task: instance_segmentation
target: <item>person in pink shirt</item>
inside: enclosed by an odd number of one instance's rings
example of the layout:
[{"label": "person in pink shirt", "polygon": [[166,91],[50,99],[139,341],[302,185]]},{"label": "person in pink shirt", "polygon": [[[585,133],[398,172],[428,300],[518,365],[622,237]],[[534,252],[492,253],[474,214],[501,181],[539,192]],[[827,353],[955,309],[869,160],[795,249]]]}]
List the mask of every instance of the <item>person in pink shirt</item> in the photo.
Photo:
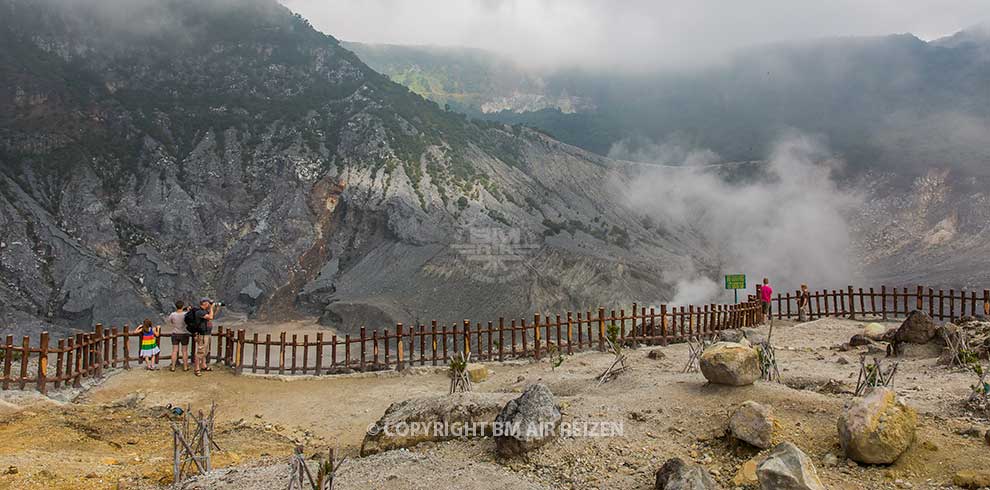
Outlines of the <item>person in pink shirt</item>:
[{"label": "person in pink shirt", "polygon": [[772,312],[771,305],[772,296],[773,290],[769,283],[769,279],[764,277],[763,283],[760,289],[760,298],[762,305],[763,317],[769,319]]}]

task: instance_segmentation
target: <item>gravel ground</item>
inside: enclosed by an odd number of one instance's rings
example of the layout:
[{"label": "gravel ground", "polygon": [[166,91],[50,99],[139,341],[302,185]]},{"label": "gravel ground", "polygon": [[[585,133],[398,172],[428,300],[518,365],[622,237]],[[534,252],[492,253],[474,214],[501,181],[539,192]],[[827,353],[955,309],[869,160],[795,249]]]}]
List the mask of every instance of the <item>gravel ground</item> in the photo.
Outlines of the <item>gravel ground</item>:
[{"label": "gravel ground", "polygon": [[[631,370],[599,388],[594,378],[610,364],[611,356],[590,352],[569,357],[554,371],[546,362],[491,365],[492,378],[475,386],[478,391],[519,392],[530,382],[545,382],[556,395],[568,422],[596,421],[621,424],[622,436],[562,438],[517,460],[497,461],[491,438],[422,444],[414,448],[361,459],[355,457],[366,427],[380,416],[390,403],[415,396],[446,391],[447,380],[442,372],[429,368],[404,374],[296,380],[262,379],[219,372],[198,379],[176,373],[127,372],[109,379],[74,403],[54,408],[31,408],[33,413],[73,428],[67,419],[115,405],[116,417],[139,416],[142,410],[173,400],[200,406],[215,399],[220,407],[221,445],[233,455],[217,466],[237,465],[201,481],[190,481],[185,488],[278,488],[286,486],[287,457],[296,442],[316,452],[332,445],[351,457],[340,472],[338,489],[487,489],[506,486],[528,489],[651,489],[655,470],[666,460],[676,456],[704,465],[725,488],[744,462],[761,454],[724,436],[727,420],[735,406],[749,399],[772,406],[781,425],[774,442],[793,441],[810,456],[829,489],[936,488],[947,485],[956,471],[985,467],[989,449],[980,438],[960,435],[973,428],[986,431],[988,423],[961,409],[972,375],[935,365],[935,349],[911,348],[899,366],[895,389],[921,413],[918,442],[893,465],[885,467],[848,464],[841,456],[835,423],[855,384],[859,357],[868,347],[841,352],[835,348],[863,329],[860,322],[828,319],[801,324],[777,322],[773,335],[783,379],[781,384],[761,382],[738,388],[709,385],[699,373],[680,373],[689,355],[686,344],[663,347],[661,359],[648,359],[649,348],[627,349]],[[162,468],[170,449],[165,439],[122,449],[155,456],[130,465],[99,466],[100,444],[75,433],[88,447],[64,447],[65,433],[54,428],[32,433],[32,419],[22,411],[0,418],[0,437],[10,443],[0,448],[0,468],[16,463],[21,475],[0,475],[0,488],[116,488],[112,486],[69,486],[88,470],[65,462],[85,459],[104,482],[128,482],[126,488],[154,488],[168,482]],[[140,434],[143,426],[120,424],[112,434],[95,433],[105,442]],[[28,478],[44,471],[54,479]],[[25,445],[36,447],[24,458]]]}]

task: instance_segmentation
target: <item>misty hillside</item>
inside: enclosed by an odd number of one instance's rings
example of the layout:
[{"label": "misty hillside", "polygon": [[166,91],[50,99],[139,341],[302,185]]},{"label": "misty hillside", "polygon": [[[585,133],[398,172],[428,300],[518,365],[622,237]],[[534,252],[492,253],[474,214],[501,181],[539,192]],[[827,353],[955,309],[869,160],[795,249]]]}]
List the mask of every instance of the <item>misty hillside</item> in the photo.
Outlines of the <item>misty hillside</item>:
[{"label": "misty hillside", "polygon": [[551,109],[567,114],[588,111],[594,108],[589,99],[569,95],[566,88],[548,86],[548,81],[539,74],[519,66],[512,61],[483,50],[464,48],[371,44],[344,42],[343,46],[354,52],[365,62],[394,81],[446,108],[465,113],[530,112]]},{"label": "misty hillside", "polygon": [[[990,29],[983,25],[928,43],[908,34],[865,38],[841,38],[754,47],[741,50],[724,63],[675,73],[627,75],[584,69],[538,71],[522,69],[491,53],[487,58],[472,50],[470,63],[462,63],[456,49],[353,46],[377,68],[401,81],[408,72],[435,84],[464,87],[476,101],[500,100],[520,90],[513,86],[481,86],[462,83],[466,78],[486,79],[495,70],[522,72],[541,80],[542,94],[549,97],[564,92],[588,101],[586,108],[570,114],[553,108],[529,111],[520,106],[487,115],[479,103],[455,107],[474,116],[535,127],[574,145],[619,158],[658,163],[682,163],[693,153],[712,154],[706,162],[762,160],[781,135],[795,129],[818,137],[833,157],[845,163],[838,168],[842,187],[855,193],[844,199],[854,208],[846,215],[855,245],[849,256],[858,263],[858,277],[891,284],[933,283],[953,287],[980,287],[990,281],[990,256],[985,245],[990,242],[990,117]],[[809,219],[806,229],[817,226]]]},{"label": "misty hillside", "polygon": [[227,302],[235,313],[276,321],[309,314],[348,331],[363,323],[378,329],[398,321],[528,315],[533,311],[664,300],[672,294],[667,272],[706,270],[717,275],[709,247],[699,237],[676,227],[657,227],[615,199],[629,182],[629,168],[518,127],[476,122],[442,109],[374,71],[340,44],[272,0],[174,0],[108,1],[0,0],[0,270],[0,313],[5,333],[88,328],[93,321],[119,325],[166,312],[175,298],[190,300],[205,294]]},{"label": "misty hillside", "polygon": [[[714,151],[729,162],[759,159],[782,129],[793,128],[826,136],[832,149],[856,166],[922,170],[929,164],[947,163],[964,165],[969,171],[983,172],[990,167],[990,145],[986,145],[990,107],[990,36],[986,27],[976,27],[930,43],[909,35],[863,38],[840,38],[747,48],[711,67],[673,73],[628,75],[587,69],[524,71],[541,80],[544,96],[565,93],[589,101],[586,108],[569,113],[551,108],[528,112],[520,107],[484,116],[481,103],[462,107],[464,112],[537,127],[566,142],[605,155],[618,143],[666,142],[671,140]],[[370,65],[403,82],[402,73],[414,72],[439,84],[461,84],[467,66],[488,71],[469,75],[483,80],[508,63],[492,53],[488,65],[476,61],[481,55],[472,51],[471,64],[462,64],[453,50],[437,52],[394,47],[389,56],[367,56]],[[517,87],[475,87],[474,99],[489,101],[511,96]],[[356,46],[356,51],[362,55],[372,50]],[[401,58],[412,52],[404,65]]]}]

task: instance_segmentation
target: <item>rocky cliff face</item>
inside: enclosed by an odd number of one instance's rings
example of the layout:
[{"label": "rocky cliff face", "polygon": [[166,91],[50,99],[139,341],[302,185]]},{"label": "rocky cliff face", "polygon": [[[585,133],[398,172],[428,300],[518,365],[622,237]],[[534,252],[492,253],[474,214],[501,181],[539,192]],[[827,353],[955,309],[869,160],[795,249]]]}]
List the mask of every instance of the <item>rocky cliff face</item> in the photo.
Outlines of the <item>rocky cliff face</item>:
[{"label": "rocky cliff face", "polygon": [[519,128],[470,121],[441,109],[371,70],[354,55],[273,1],[183,0],[138,1],[114,6],[99,1],[0,0],[0,191],[0,332],[86,329],[94,322],[119,325],[162,314],[175,298],[190,300],[205,294],[229,302],[235,311],[269,320],[310,314],[343,329],[436,319],[484,318],[621,302],[663,300],[670,291],[659,271],[710,267],[705,245],[675,230],[646,228],[638,212],[613,203],[632,177],[628,168]]}]

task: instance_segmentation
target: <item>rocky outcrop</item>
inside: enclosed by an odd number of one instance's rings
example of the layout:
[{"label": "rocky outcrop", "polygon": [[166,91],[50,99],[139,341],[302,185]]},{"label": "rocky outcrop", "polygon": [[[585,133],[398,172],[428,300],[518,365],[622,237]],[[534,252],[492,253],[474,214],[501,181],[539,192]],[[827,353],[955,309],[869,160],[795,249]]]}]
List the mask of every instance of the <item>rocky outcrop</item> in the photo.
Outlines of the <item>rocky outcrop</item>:
[{"label": "rocky outcrop", "polygon": [[[490,435],[490,429],[508,396],[501,394],[469,392],[450,395],[438,395],[415,398],[395,403],[389,406],[382,417],[369,429],[362,442],[361,455],[365,456],[395,449],[412,447],[423,442],[447,440],[463,436],[480,436]],[[476,428],[488,426],[489,433],[475,431]],[[470,432],[462,429],[473,428]]]},{"label": "rocky outcrop", "polygon": [[761,488],[769,490],[825,490],[825,486],[821,482],[814,466],[808,457],[798,448],[790,442],[784,442],[775,447],[763,462],[758,465],[757,474]]},{"label": "rocky outcrop", "polygon": [[497,453],[503,457],[517,456],[542,446],[557,436],[557,430],[562,419],[562,415],[552,393],[546,385],[535,384],[528,386],[519,398],[509,401],[501,410],[495,420],[495,425],[500,434],[496,434],[495,440]]},{"label": "rocky outcrop", "polygon": [[729,431],[733,437],[761,449],[768,449],[771,445],[776,422],[773,417],[771,408],[752,401],[746,401],[736,409],[729,420]]},{"label": "rocky outcrop", "polygon": [[854,461],[866,464],[891,464],[914,442],[917,420],[917,413],[898,399],[894,391],[884,388],[875,388],[864,396],[853,400],[838,419],[838,432],[841,445],[847,457]]},{"label": "rocky outcrop", "polygon": [[700,358],[699,365],[704,376],[710,383],[736,386],[751,385],[762,376],[757,351],[750,347],[736,343],[719,342],[706,349]]},{"label": "rocky outcrop", "polygon": [[655,490],[716,490],[720,488],[712,478],[706,469],[700,466],[688,464],[679,458],[674,458],[665,462],[663,466],[656,472]]},{"label": "rocky outcrop", "polygon": [[[379,329],[410,318],[491,319],[546,309],[559,311],[671,292],[671,288],[657,264],[685,269],[714,260],[697,238],[661,233],[616,196],[635,178],[635,168],[564,145],[536,131],[471,121],[424,100],[370,69],[356,56],[273,0],[256,0],[237,12],[233,30],[215,24],[233,4],[227,1],[167,2],[153,9],[135,9],[133,25],[158,24],[152,13],[174,20],[153,33],[128,30],[128,43],[117,42],[110,20],[81,8],[62,15],[53,12],[67,6],[55,0],[10,0],[0,3],[0,37],[6,41],[0,79],[0,98],[0,294],[1,334],[89,328],[94,322],[117,325],[160,316],[174,300],[211,296],[230,304],[230,311],[279,321],[306,314],[344,331],[360,324]],[[530,260],[538,260],[545,275],[567,279],[518,291]],[[183,38],[174,50],[157,49],[161,38]],[[202,26],[194,33],[176,32],[186,21]],[[274,53],[266,33],[279,32],[280,46]],[[48,16],[66,21],[39,24],[29,20]],[[219,39],[206,32],[227,32],[234,37]],[[621,292],[607,285],[627,284]]]}]

